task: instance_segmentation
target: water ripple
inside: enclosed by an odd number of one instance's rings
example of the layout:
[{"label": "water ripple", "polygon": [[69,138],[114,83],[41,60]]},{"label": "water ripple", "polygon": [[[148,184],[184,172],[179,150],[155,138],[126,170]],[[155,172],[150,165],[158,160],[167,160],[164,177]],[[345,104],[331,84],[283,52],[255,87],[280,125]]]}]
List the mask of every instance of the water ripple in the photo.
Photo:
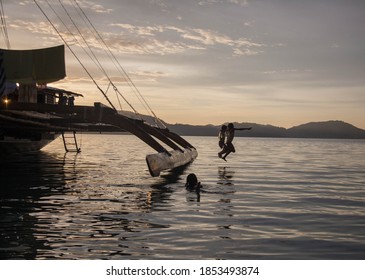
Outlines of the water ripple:
[{"label": "water ripple", "polygon": [[[40,153],[0,160],[0,174],[2,178],[0,220],[0,258],[5,259],[276,259],[365,259],[365,173],[365,141],[340,140],[272,139],[235,138],[237,153],[229,156],[227,163],[218,158],[216,138],[206,137],[192,137],[188,139],[198,148],[199,156],[195,162],[174,172],[168,172],[157,178],[151,178],[145,165],[144,156],[152,151],[133,137],[126,135],[88,135],[83,137],[82,153],[78,155],[62,153],[62,143],[57,141]],[[200,194],[187,192],[184,187],[186,175],[195,172],[204,186]]]}]

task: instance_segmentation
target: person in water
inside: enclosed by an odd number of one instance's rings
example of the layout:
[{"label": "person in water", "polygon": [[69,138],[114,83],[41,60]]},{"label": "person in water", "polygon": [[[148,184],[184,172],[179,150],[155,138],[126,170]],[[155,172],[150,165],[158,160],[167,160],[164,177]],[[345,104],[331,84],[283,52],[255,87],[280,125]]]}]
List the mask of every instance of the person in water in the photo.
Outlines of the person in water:
[{"label": "person in water", "polygon": [[227,127],[226,125],[222,125],[221,128],[221,129],[218,136],[219,140],[218,144],[221,149],[223,149],[223,148],[225,144],[226,133]]},{"label": "person in water", "polygon": [[226,161],[226,157],[231,153],[235,153],[235,148],[232,142],[234,138],[236,129],[237,130],[249,130],[253,129],[251,127],[247,128],[234,128],[234,127],[233,123],[229,123],[226,132],[226,141],[224,146],[221,152],[218,153],[218,157],[221,158]]},{"label": "person in water", "polygon": [[186,185],[185,183],[186,190],[190,191],[194,191],[199,192],[202,187],[200,182],[198,181],[197,176],[193,173],[192,173],[188,175],[186,181]]}]

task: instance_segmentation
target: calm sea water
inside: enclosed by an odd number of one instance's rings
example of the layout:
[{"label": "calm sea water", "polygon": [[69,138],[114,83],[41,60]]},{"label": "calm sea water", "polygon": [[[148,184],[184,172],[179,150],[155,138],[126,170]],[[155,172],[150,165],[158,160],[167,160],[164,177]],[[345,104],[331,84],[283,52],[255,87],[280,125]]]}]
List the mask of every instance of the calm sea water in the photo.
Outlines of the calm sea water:
[{"label": "calm sea water", "polygon": [[[163,174],[160,178],[150,178],[145,161],[145,155],[154,151],[131,135],[88,135],[81,135],[82,154],[64,153],[62,143],[59,139],[39,153],[0,160],[1,187],[0,234],[0,259],[365,259],[365,140],[330,140],[235,138],[236,153],[228,157],[227,163],[217,157],[218,147],[216,137],[186,137],[197,148],[200,155],[193,163],[177,171]],[[194,193],[187,192],[184,187],[186,175],[195,172],[205,188],[199,197]]]}]

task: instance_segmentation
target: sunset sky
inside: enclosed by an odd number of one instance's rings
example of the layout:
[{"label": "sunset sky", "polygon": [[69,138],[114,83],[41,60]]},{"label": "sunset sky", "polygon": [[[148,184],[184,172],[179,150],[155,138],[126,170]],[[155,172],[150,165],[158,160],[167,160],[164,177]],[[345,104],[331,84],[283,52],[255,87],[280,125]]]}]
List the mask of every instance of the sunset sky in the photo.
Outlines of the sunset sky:
[{"label": "sunset sky", "polygon": [[[288,127],[312,121],[343,120],[365,130],[365,1],[345,0],[181,0],[77,0],[82,8],[156,114],[168,123],[211,124],[221,124],[229,121],[257,123]],[[39,48],[58,45],[63,43],[33,1],[3,1],[11,49]],[[124,95],[140,113],[145,113],[133,93],[95,40],[83,19],[75,8],[75,0],[61,0],[65,7],[113,80]],[[76,100],[76,104],[91,104],[95,101],[107,103],[88,76],[69,51],[66,51],[67,79],[52,85],[82,93],[84,97]],[[48,0],[59,17],[55,15],[45,1],[37,0],[103,89],[107,89],[108,83],[103,75],[77,45],[76,39],[80,36],[72,37],[60,19],[75,33],[76,29],[57,0]],[[110,88],[107,95],[115,102],[115,95]],[[122,109],[131,110],[122,99]],[[2,37],[1,48],[6,47]]]}]

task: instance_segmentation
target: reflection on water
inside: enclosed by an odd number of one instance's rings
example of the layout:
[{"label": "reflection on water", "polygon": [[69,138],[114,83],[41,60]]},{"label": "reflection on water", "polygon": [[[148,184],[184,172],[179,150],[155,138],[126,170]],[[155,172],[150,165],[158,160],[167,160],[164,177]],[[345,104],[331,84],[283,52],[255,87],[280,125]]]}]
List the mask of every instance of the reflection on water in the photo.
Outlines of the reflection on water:
[{"label": "reflection on water", "polygon": [[[55,142],[43,152],[0,160],[1,187],[0,192],[1,207],[0,214],[0,259],[217,259],[365,259],[365,243],[365,189],[364,161],[365,151],[363,141],[346,141],[282,139],[235,139],[237,151],[226,163],[216,157],[216,138],[193,137],[189,139],[199,150],[199,159],[187,166],[153,179],[149,176],[144,157],[151,150],[131,136],[101,135],[90,135],[83,138],[83,150],[81,154],[64,154],[62,144]],[[188,173],[196,173],[203,186],[200,194],[186,191],[184,185]]]},{"label": "reflection on water", "polygon": [[[5,258],[22,258],[33,259],[37,257],[37,249],[47,247],[42,240],[38,240],[34,234],[34,229],[38,223],[38,219],[31,214],[47,206],[48,202],[43,202],[42,197],[53,194],[62,195],[66,184],[66,179],[64,169],[64,160],[61,158],[56,158],[46,153],[29,154],[20,157],[4,158],[0,161],[0,175],[2,181],[0,191],[1,204],[0,221],[1,248],[0,253],[0,257]],[[73,176],[72,171],[66,176]]]},{"label": "reflection on water", "polygon": [[217,184],[226,185],[233,185],[234,183],[233,179],[235,172],[235,171],[228,167],[224,166],[225,167],[219,166],[218,169],[218,176],[219,180],[218,180]]}]

